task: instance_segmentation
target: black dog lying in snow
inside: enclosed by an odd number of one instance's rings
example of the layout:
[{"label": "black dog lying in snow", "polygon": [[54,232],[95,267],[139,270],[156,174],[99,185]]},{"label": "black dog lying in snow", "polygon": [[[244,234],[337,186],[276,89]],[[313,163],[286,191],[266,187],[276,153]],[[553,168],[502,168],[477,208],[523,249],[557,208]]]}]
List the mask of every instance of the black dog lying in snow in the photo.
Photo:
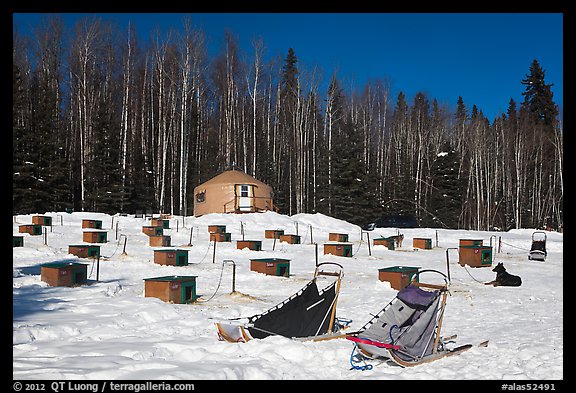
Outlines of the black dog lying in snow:
[{"label": "black dog lying in snow", "polygon": [[503,264],[504,263],[498,263],[496,267],[492,271],[497,273],[496,280],[486,283],[486,285],[501,286],[519,286],[523,283],[519,276],[513,275],[507,272]]}]

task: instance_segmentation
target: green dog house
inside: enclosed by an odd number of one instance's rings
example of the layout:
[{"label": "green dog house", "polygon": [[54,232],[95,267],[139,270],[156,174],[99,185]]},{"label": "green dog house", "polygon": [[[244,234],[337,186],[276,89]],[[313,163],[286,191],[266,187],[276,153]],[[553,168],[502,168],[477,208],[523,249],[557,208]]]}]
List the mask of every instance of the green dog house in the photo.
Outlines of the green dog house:
[{"label": "green dog house", "polygon": [[[379,274],[378,276],[380,281],[389,282],[392,288],[397,290],[401,290],[409,285],[413,278],[419,271],[420,267],[400,266],[394,266],[378,269]],[[418,276],[416,276],[416,282],[418,282]]]},{"label": "green dog house", "polygon": [[334,242],[330,243],[324,243],[324,254],[331,254],[335,256],[352,257],[352,243],[347,243]]},{"label": "green dog house", "polygon": [[100,256],[100,245],[84,244],[80,244],[78,245],[69,245],[69,253],[77,256],[81,258],[96,258]]},{"label": "green dog house", "polygon": [[196,301],[198,297],[196,291],[196,280],[197,276],[164,276],[144,279],[145,283],[145,297],[156,297],[168,303],[183,304],[188,304]]},{"label": "green dog house", "polygon": [[261,258],[257,259],[250,259],[250,270],[268,275],[289,277],[290,271],[290,260],[286,259],[278,258]]},{"label": "green dog house", "polygon": [[181,266],[188,266],[188,250],[184,249],[177,249],[171,248],[169,249],[154,249],[154,263],[162,265]]},{"label": "green dog house", "polygon": [[41,267],[41,280],[51,286],[64,286],[71,287],[81,285],[87,283],[87,264],[72,262],[53,262],[51,263],[43,264]]},{"label": "green dog house", "polygon": [[261,251],[262,249],[262,241],[260,240],[238,240],[237,243],[237,249],[241,250],[245,248],[247,248],[250,250],[257,251]]}]

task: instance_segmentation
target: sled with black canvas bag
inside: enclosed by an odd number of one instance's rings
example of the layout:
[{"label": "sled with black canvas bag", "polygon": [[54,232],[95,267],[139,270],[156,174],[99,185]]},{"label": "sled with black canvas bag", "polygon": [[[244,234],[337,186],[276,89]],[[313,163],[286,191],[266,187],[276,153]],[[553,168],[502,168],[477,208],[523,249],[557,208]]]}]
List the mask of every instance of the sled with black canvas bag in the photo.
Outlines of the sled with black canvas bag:
[{"label": "sled with black canvas bag", "polygon": [[[277,335],[298,340],[312,340],[316,341],[346,337],[343,331],[351,321],[341,320],[335,315],[343,272],[342,266],[332,262],[319,263],[315,270],[314,278],[305,286],[287,299],[264,312],[250,317],[220,321],[216,322],[219,339],[230,342],[244,342],[254,339],[260,339],[273,335]],[[322,276],[335,278],[321,290],[318,286],[318,279]],[[321,270],[327,266],[337,267],[329,271]]]}]

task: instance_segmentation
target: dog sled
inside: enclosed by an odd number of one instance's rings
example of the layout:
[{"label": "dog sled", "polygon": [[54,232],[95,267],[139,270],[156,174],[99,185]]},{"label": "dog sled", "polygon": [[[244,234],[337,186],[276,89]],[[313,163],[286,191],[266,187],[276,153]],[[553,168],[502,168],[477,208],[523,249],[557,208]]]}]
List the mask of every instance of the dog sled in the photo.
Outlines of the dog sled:
[{"label": "dog sled", "polygon": [[531,248],[529,252],[528,259],[530,260],[545,261],[547,255],[546,248],[546,233],[542,231],[537,231],[532,234],[532,243]]},{"label": "dog sled", "polygon": [[[347,335],[345,338],[355,343],[350,358],[351,368],[363,370],[372,368],[372,364],[366,364],[367,360],[383,359],[405,367],[409,367],[437,360],[443,357],[457,355],[471,348],[472,344],[463,345],[449,350],[455,336],[444,338],[440,335],[448,291],[448,280],[444,274],[435,270],[421,270],[413,278],[411,283],[406,287],[400,290],[395,298],[391,301],[358,331]],[[431,272],[441,274],[444,284],[429,284],[418,282],[417,277],[424,272]]]},{"label": "dog sled", "polygon": [[[315,270],[314,277],[307,285],[284,301],[260,314],[249,317],[216,322],[218,336],[221,341],[236,342],[246,342],[252,339],[260,339],[273,335],[278,335],[293,339],[318,341],[345,337],[343,331],[351,321],[340,320],[336,316],[336,309],[343,273],[342,266],[336,263],[325,262],[319,264]],[[335,277],[333,281],[323,289],[319,290],[317,281],[320,276]],[[338,268],[331,271],[322,270],[327,265],[334,265]]]}]

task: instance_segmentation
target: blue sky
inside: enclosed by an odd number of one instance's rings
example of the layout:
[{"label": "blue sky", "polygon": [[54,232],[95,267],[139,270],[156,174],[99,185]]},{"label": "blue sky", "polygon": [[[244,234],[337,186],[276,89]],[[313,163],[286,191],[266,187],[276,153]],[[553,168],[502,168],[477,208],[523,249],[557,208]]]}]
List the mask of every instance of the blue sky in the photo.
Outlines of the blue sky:
[{"label": "blue sky", "polygon": [[[521,80],[527,76],[532,59],[537,59],[546,73],[546,83],[553,83],[554,100],[563,114],[563,15],[559,13],[201,13],[195,14],[159,13],[95,14],[115,22],[121,27],[126,26],[129,20],[137,27],[140,40],[146,41],[156,26],[164,30],[181,27],[184,14],[190,16],[193,25],[206,31],[210,54],[215,55],[220,51],[224,42],[224,33],[227,28],[238,37],[241,48],[248,54],[252,54],[251,45],[252,37],[261,36],[266,47],[265,60],[277,56],[284,58],[289,48],[293,48],[299,60],[299,67],[311,70],[315,65],[322,69],[325,81],[335,72],[346,89],[352,86],[359,92],[368,80],[382,79],[390,82],[391,104],[395,104],[398,91],[404,91],[410,103],[416,93],[420,91],[454,109],[459,95],[470,111],[474,103],[490,121],[507,109],[511,97],[518,103],[523,101]],[[37,23],[42,14],[13,14],[14,22],[24,29]],[[62,14],[70,25],[87,14]]]}]

